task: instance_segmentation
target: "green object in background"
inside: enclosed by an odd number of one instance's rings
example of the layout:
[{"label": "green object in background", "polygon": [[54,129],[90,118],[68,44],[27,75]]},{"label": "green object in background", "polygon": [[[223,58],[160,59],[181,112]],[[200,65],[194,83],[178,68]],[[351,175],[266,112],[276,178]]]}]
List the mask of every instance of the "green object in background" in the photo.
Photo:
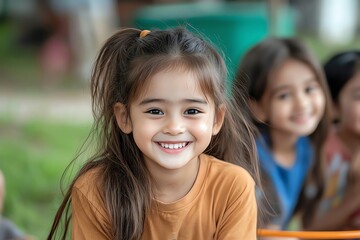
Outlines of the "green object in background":
[{"label": "green object in background", "polygon": [[[140,29],[164,29],[172,27],[181,26],[185,27],[191,31],[198,32],[208,40],[212,42],[218,50],[224,53],[227,66],[229,71],[228,80],[232,80],[237,68],[239,61],[248,49],[266,37],[270,34],[269,15],[266,2],[246,3],[223,3],[216,2],[212,3],[192,3],[164,5],[156,5],[145,7],[137,12],[134,19],[134,25]],[[278,32],[284,33],[293,31],[290,26],[284,25],[288,28]],[[281,16],[289,16],[284,14]]]},{"label": "green object in background", "polygon": [[6,18],[8,14],[9,3],[8,0],[0,0],[0,21]]},{"label": "green object in background", "polygon": [[295,35],[296,34],[295,29],[295,20],[298,16],[297,17],[297,13],[294,9],[284,6],[280,7],[279,7],[275,21],[273,24],[274,26],[272,35],[278,36],[281,37],[291,37]]}]

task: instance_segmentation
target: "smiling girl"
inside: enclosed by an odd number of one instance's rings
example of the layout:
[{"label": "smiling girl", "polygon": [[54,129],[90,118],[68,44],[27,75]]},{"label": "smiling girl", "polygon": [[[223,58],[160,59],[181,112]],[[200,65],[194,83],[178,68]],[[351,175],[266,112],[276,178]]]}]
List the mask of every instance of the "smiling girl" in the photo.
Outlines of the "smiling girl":
[{"label": "smiling girl", "polygon": [[[48,239],[55,238],[61,217],[64,213],[66,223],[72,222],[72,238],[77,239],[193,239],[256,239],[257,215],[257,206],[255,198],[255,183],[257,179],[257,166],[252,128],[235,104],[231,103],[226,92],[226,70],[223,59],[207,42],[183,29],[150,31],[133,29],[124,29],[111,36],[101,50],[95,64],[91,85],[93,105],[95,116],[95,130],[99,131],[99,140],[100,146],[96,155],[89,160],[74,179],[57,214]],[[68,228],[66,224],[62,239],[66,238]],[[72,218],[67,213],[68,207],[72,206]]]},{"label": "smiling girl", "polygon": [[[235,91],[244,91],[251,106],[251,111],[249,112],[258,126],[259,132],[257,139],[257,147],[260,163],[261,175],[263,182],[265,195],[259,193],[259,197],[265,205],[270,204],[271,215],[268,220],[266,228],[286,229],[294,213],[307,177],[314,187],[312,191],[308,192],[308,200],[318,197],[317,187],[321,185],[321,179],[318,174],[320,167],[319,155],[326,133],[329,112],[328,108],[329,96],[327,87],[320,64],[300,41],[293,39],[269,38],[250,49],[240,64],[234,86]],[[308,174],[312,170],[312,174]]]}]

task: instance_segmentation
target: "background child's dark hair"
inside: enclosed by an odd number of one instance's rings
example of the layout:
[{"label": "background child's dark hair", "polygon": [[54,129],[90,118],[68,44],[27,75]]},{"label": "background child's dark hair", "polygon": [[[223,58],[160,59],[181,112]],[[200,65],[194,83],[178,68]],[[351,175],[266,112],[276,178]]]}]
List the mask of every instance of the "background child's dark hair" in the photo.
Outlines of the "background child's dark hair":
[{"label": "background child's dark hair", "polygon": [[[321,170],[321,149],[327,134],[329,125],[330,113],[329,105],[330,101],[330,96],[329,92],[320,63],[308,48],[299,40],[292,38],[268,38],[253,47],[244,57],[239,67],[234,84],[234,89],[241,89],[245,92],[247,99],[259,101],[263,95],[268,84],[270,74],[288,59],[294,59],[303,63],[311,69],[322,88],[324,92],[326,100],[325,113],[314,133],[310,137],[314,145],[315,153],[315,159],[313,168],[309,175],[309,181],[313,185],[317,186],[317,193],[310,197],[305,195],[305,191],[303,191],[300,203],[297,209],[308,210],[313,207],[311,203],[314,198],[320,198],[323,181]],[[257,122],[256,119],[251,112],[248,112],[248,117],[253,119],[256,124],[261,128],[267,128],[266,124]],[[306,212],[303,216],[308,215]]]},{"label": "background child's dark hair", "polygon": [[112,224],[113,234],[113,239],[139,239],[142,233],[145,214],[150,207],[152,195],[151,179],[144,163],[142,154],[134,141],[132,134],[124,134],[117,125],[113,109],[115,103],[121,102],[128,108],[133,100],[139,95],[153,75],[162,70],[175,68],[194,73],[199,81],[199,85],[206,95],[214,100],[216,109],[223,105],[226,110],[224,124],[218,135],[214,136],[205,152],[218,158],[241,166],[248,170],[258,184],[258,173],[252,125],[244,117],[242,113],[236,104],[232,104],[233,99],[226,94],[226,68],[223,60],[219,53],[205,41],[182,28],[163,30],[157,30],[150,32],[147,36],[140,38],[140,30],[134,29],[123,29],[116,33],[108,39],[102,48],[96,60],[92,74],[91,84],[92,104],[95,121],[93,131],[99,144],[97,154],[92,157],[80,171],[71,184],[57,213],[48,239],[52,239],[55,235],[63,214],[65,214],[65,230],[61,239],[65,239],[70,219],[69,213],[71,204],[71,190],[75,182],[82,174],[96,167],[102,167],[101,180],[104,187],[99,190],[103,197]]},{"label": "background child's dark hair", "polygon": [[346,84],[356,73],[356,72],[360,70],[360,51],[356,50],[343,51],[345,52],[338,53],[333,56],[325,62],[324,67],[325,74],[330,90],[332,99],[334,103],[338,103],[338,96],[342,89]]}]

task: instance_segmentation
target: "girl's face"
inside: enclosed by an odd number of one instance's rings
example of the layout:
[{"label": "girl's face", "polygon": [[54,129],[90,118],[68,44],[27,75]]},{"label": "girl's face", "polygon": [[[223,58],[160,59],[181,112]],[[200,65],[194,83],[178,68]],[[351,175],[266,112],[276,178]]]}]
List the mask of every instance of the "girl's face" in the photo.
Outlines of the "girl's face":
[{"label": "girl's face", "polygon": [[339,116],[340,122],[340,128],[345,131],[358,135],[360,138],[360,71],[358,71],[345,85],[341,91],[338,100],[338,104],[335,108]]},{"label": "girl's face", "polygon": [[[180,70],[171,70],[161,71],[153,76],[149,81],[148,85],[142,94],[130,104],[130,115],[129,119],[125,125],[125,130],[119,125],[122,130],[127,133],[132,132],[135,142],[144,155],[147,166],[150,172],[154,172],[178,169],[182,168],[195,159],[207,148],[213,135],[217,134],[221,127],[224,115],[224,111],[220,110],[216,112],[213,100],[204,94],[196,78],[191,72]],[[118,122],[121,111],[115,107],[115,112]]]},{"label": "girl's face", "polygon": [[267,121],[273,131],[279,131],[287,135],[296,137],[309,135],[314,132],[319,122],[323,116],[325,107],[325,96],[323,90],[318,82],[314,73],[306,64],[294,59],[288,59],[278,68],[270,74],[267,87],[261,99],[258,107],[262,116],[262,120]]}]

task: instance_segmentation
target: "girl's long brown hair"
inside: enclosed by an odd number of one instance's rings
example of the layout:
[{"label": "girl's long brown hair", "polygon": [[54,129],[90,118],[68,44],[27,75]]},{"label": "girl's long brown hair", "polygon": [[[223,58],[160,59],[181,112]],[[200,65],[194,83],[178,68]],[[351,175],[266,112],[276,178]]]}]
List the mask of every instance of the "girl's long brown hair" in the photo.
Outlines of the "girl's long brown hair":
[{"label": "girl's long brown hair", "polygon": [[[301,210],[305,224],[312,214],[315,206],[313,203],[320,198],[323,186],[323,179],[321,163],[321,151],[329,128],[330,120],[330,96],[329,91],[320,62],[318,60],[306,46],[302,41],[294,38],[269,38],[264,40],[250,49],[244,57],[239,67],[236,78],[234,82],[234,89],[240,90],[244,92],[247,99],[251,99],[259,102],[264,93],[268,83],[270,74],[288,59],[295,59],[307,65],[313,72],[325,95],[325,112],[316,129],[310,136],[315,150],[314,163],[306,181],[305,187],[309,188],[303,190],[296,210]],[[259,128],[267,128],[266,124],[257,123],[251,112],[248,112],[248,117],[253,119]],[[306,190],[310,189],[317,190],[310,194]]]},{"label": "girl's long brown hair", "polygon": [[100,190],[112,225],[112,239],[121,240],[140,239],[143,229],[145,215],[150,206],[152,197],[151,178],[145,166],[142,154],[136,145],[131,134],[124,134],[118,127],[114,117],[113,108],[117,102],[121,102],[129,109],[132,101],[142,92],[148,81],[154,74],[165,69],[178,68],[193,72],[197,77],[201,88],[207,96],[213,98],[217,110],[221,104],[226,108],[225,120],[222,129],[211,141],[205,152],[218,158],[241,166],[248,170],[258,184],[259,182],[255,145],[251,122],[246,120],[242,107],[233,103],[233,98],[226,93],[226,79],[227,71],[221,55],[205,41],[195,36],[183,28],[153,31],[141,39],[139,29],[122,29],[109,38],[101,49],[95,63],[92,74],[91,85],[92,104],[95,121],[92,133],[99,144],[97,152],[84,166],[73,180],[55,217],[48,239],[53,239],[60,228],[61,219],[66,223],[60,239],[65,239],[69,228],[71,199],[71,191],[74,184],[79,177],[94,168],[100,167],[104,170],[100,181],[103,186]]}]

